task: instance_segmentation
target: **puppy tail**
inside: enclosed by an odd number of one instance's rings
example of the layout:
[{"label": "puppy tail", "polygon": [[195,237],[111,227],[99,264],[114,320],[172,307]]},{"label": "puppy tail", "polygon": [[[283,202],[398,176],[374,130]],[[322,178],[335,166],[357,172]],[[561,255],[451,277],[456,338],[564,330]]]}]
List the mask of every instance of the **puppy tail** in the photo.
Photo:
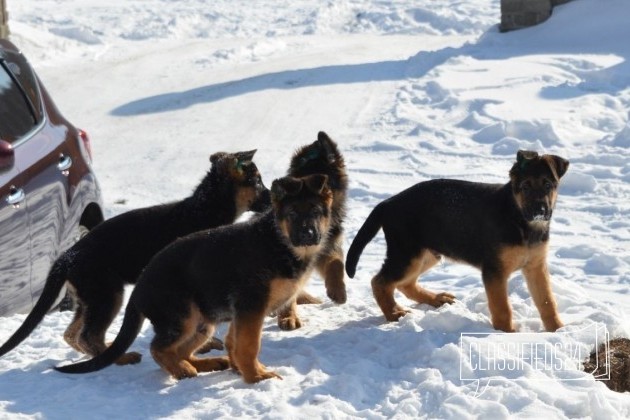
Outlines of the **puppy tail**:
[{"label": "puppy tail", "polygon": [[89,360],[82,362],[53,368],[60,372],[73,374],[80,373],[86,373],[100,370],[112,364],[122,356],[131,345],[139,333],[143,324],[144,318],[141,312],[137,310],[133,300],[133,293],[132,297],[129,301],[125,313],[122,325],[118,335],[110,346],[102,353]]},{"label": "puppy tail", "polygon": [[18,329],[0,348],[0,356],[4,355],[13,349],[29,336],[50,310],[56,301],[59,294],[67,279],[67,274],[69,270],[70,264],[69,260],[64,255],[57,260],[53,265],[49,273],[42,292],[37,302],[22,324]]},{"label": "puppy tail", "polygon": [[366,245],[371,241],[380,229],[382,225],[382,219],[383,205],[381,203],[374,208],[357,233],[348,251],[346,259],[346,272],[350,278],[353,278],[355,274],[358,261],[361,254]]}]

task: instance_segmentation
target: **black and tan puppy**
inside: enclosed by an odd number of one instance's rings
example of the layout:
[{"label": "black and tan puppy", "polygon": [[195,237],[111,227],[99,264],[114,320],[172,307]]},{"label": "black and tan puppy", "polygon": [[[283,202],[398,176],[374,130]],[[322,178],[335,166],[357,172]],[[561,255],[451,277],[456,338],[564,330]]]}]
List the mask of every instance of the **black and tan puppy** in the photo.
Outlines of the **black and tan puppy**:
[{"label": "black and tan puppy", "polygon": [[[292,157],[287,175],[295,177],[301,177],[313,174],[325,174],[328,178],[328,185],[333,194],[333,200],[331,216],[331,227],[329,236],[325,240],[321,252],[317,258],[315,268],[324,280],[328,297],[333,301],[340,304],[345,303],[347,298],[344,279],[344,252],[342,247],[343,233],[343,221],[345,217],[348,180],[344,160],[335,142],[324,132],[319,132],[316,141],[297,150]],[[300,327],[301,323],[297,313],[296,302],[291,302],[278,315],[278,326],[284,330],[293,330]],[[304,291],[297,297],[297,303],[319,303],[321,302]]]},{"label": "black and tan puppy", "polygon": [[141,271],[156,253],[177,238],[193,232],[231,223],[247,210],[261,211],[270,206],[269,192],[264,186],[257,168],[252,161],[255,151],[233,153],[214,153],[210,158],[212,165],[210,170],[190,197],[178,202],[133,210],[107,220],[99,225],[58,258],[51,269],[42,293],[34,308],[20,327],[0,349],[0,356],[14,348],[32,332],[51,308],[65,283],[74,296],[77,305],[74,319],[64,334],[65,339],[75,350],[95,356],[107,348],[104,339],[106,331],[121,306],[125,284],[135,283]]},{"label": "black and tan puppy", "polygon": [[407,313],[394,301],[394,290],[398,289],[410,299],[435,306],[453,302],[454,296],[448,293],[436,294],[420,287],[416,281],[418,276],[436,264],[442,256],[474,266],[481,270],[493,326],[504,331],[514,331],[511,308],[508,299],[507,281],[511,273],[520,269],[523,273],[546,330],[554,331],[562,326],[552,292],[547,264],[547,250],[550,220],[557,196],[558,183],[569,167],[568,160],[552,155],[539,156],[536,152],[518,151],[516,162],[510,170],[510,180],[506,185],[477,183],[444,179],[422,182],[378,204],[358,232],[348,251],[346,268],[349,276],[353,278],[360,253],[382,226],[387,246],[386,259],[377,275],[372,280],[373,293],[387,320],[394,321]]},{"label": "black and tan puppy", "polygon": [[[196,233],[178,240],[156,255],[147,266],[131,295],[119,335],[108,349],[92,360],[55,369],[68,373],[84,373],[101,369],[118,360],[135,339],[146,316],[152,323],[156,333],[151,345],[151,353],[158,364],[177,379],[197,376],[198,372],[221,370],[231,367],[241,373],[245,382],[251,383],[278,376],[264,367],[258,360],[263,323],[266,315],[282,306],[299,292],[330,228],[332,192],[326,185],[326,175],[313,175],[302,178],[285,177],[273,182],[271,190],[273,209],[247,222]],[[193,354],[212,334],[217,323],[231,321],[225,341],[229,357],[199,358]]]}]

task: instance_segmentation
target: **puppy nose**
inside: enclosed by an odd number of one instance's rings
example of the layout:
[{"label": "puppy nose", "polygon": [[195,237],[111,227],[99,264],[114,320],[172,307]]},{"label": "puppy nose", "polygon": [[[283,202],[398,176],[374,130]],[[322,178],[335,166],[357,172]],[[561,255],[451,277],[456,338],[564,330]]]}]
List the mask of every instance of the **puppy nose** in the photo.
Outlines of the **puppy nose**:
[{"label": "puppy nose", "polygon": [[533,208],[533,215],[534,219],[540,220],[544,220],[547,219],[548,215],[548,210],[547,206],[543,204],[540,204]]},{"label": "puppy nose", "polygon": [[315,229],[312,227],[304,227],[300,232],[300,239],[307,242],[312,242],[316,235]]}]

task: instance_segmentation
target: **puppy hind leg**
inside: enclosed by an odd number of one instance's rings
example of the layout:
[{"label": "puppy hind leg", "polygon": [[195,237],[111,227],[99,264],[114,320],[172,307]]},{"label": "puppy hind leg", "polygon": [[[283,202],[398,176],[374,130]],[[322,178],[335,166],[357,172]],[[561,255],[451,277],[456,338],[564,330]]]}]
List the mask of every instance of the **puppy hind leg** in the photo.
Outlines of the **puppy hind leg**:
[{"label": "puppy hind leg", "polygon": [[287,331],[295,330],[301,327],[301,322],[297,314],[297,302],[295,298],[294,298],[289,302],[282,308],[278,310],[277,318],[277,322],[280,329]]},{"label": "puppy hind leg", "polygon": [[204,354],[209,352],[213,350],[224,350],[225,348],[224,344],[219,338],[215,337],[211,337],[207,342],[200,347],[195,351],[199,354]]},{"label": "puppy hind leg", "polygon": [[73,319],[70,324],[67,328],[64,333],[64,339],[72,348],[81,353],[88,353],[84,348],[80,346],[79,342],[80,334],[83,329],[84,321],[84,314],[83,303],[79,299],[75,298],[75,310],[74,314]]},{"label": "puppy hind leg", "polygon": [[429,304],[435,307],[438,307],[446,303],[450,304],[454,303],[455,296],[447,292],[435,293],[421,287],[417,281],[419,276],[435,265],[440,261],[440,256],[435,254],[429,250],[424,250],[416,257],[411,260],[401,282],[396,284],[396,287],[408,298],[422,304]]},{"label": "puppy hind leg", "polygon": [[79,346],[84,349],[88,355],[95,356],[103,352],[107,347],[105,340],[105,334],[121,307],[123,298],[123,291],[119,290],[111,294],[104,293],[99,293],[98,299],[82,299],[83,307],[83,322],[82,329],[77,341]]},{"label": "puppy hind leg", "polygon": [[153,319],[154,325],[155,335],[151,343],[150,350],[153,357],[157,364],[163,369],[177,379],[183,379],[197,376],[198,370],[189,362],[190,354],[194,350],[190,344],[196,342],[197,326],[199,320],[195,313],[189,314],[184,318],[170,318],[164,322],[159,322]]},{"label": "puppy hind leg", "polygon": [[387,321],[397,321],[408,313],[411,312],[398,305],[394,298],[395,284],[384,277],[380,271],[372,280],[371,282],[373,294],[377,302]]},{"label": "puppy hind leg", "polygon": [[233,322],[231,322],[224,340],[226,350],[228,355],[230,366],[233,370],[240,374],[238,366],[236,363],[235,354],[235,345],[236,341],[235,334],[235,327]]},{"label": "puppy hind leg", "polygon": [[224,370],[229,367],[229,361],[228,357],[199,358],[194,356],[194,353],[197,352],[199,348],[209,342],[209,340],[214,332],[215,328],[213,324],[203,323],[197,328],[197,332],[187,341],[181,344],[179,348],[180,356],[188,361],[199,372],[206,372]]}]

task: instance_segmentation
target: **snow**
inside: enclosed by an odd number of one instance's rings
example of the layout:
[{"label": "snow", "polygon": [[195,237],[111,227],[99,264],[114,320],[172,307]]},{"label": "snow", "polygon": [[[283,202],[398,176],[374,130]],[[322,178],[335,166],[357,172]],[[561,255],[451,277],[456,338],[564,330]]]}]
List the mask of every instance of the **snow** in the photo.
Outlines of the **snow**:
[{"label": "snow", "polygon": [[[554,291],[565,327],[554,334],[546,334],[522,276],[515,273],[508,286],[517,329],[530,340],[590,350],[595,344],[581,331],[606,328],[611,337],[630,336],[630,43],[628,0],[576,0],[555,8],[550,20],[533,28],[502,34],[498,33],[499,0],[421,2],[360,0],[317,1],[151,0],[65,0],[8,1],[12,39],[24,50],[66,116],[90,134],[108,217],[134,208],[182,198],[190,192],[208,167],[207,156],[214,152],[259,149],[255,158],[267,185],[286,172],[291,152],[323,130],[339,143],[350,172],[350,194],[346,227],[346,248],[371,209],[382,200],[419,181],[443,177],[503,183],[519,147],[560,155],[570,160],[552,222],[549,259]],[[429,290],[453,292],[458,302],[437,309],[396,297],[412,312],[396,323],[386,323],[371,294],[370,279],[380,266],[386,247],[381,233],[365,248],[355,279],[347,279],[348,302],[338,307],[326,298],[322,280],[314,275],[306,289],[325,300],[323,304],[299,307],[303,328],[282,333],[272,317],[265,323],[260,360],[284,377],[249,386],[231,371],[212,373],[177,382],[160,370],[147,352],[152,333],[148,322],[132,348],[145,354],[141,364],[76,376],[59,374],[50,367],[82,358],[63,342],[62,333],[71,320],[71,313],[51,313],[27,340],[0,360],[0,418],[314,418],[630,418],[630,394],[616,394],[584,372],[574,370],[539,370],[531,363],[521,370],[485,372],[471,368],[462,334],[481,333],[494,338],[485,293],[476,269],[447,262],[431,270],[420,280]],[[1,319],[0,340],[6,340],[25,318],[22,314]],[[109,334],[112,339],[121,323],[118,317]],[[559,351],[560,360],[572,359],[571,353]]]}]

